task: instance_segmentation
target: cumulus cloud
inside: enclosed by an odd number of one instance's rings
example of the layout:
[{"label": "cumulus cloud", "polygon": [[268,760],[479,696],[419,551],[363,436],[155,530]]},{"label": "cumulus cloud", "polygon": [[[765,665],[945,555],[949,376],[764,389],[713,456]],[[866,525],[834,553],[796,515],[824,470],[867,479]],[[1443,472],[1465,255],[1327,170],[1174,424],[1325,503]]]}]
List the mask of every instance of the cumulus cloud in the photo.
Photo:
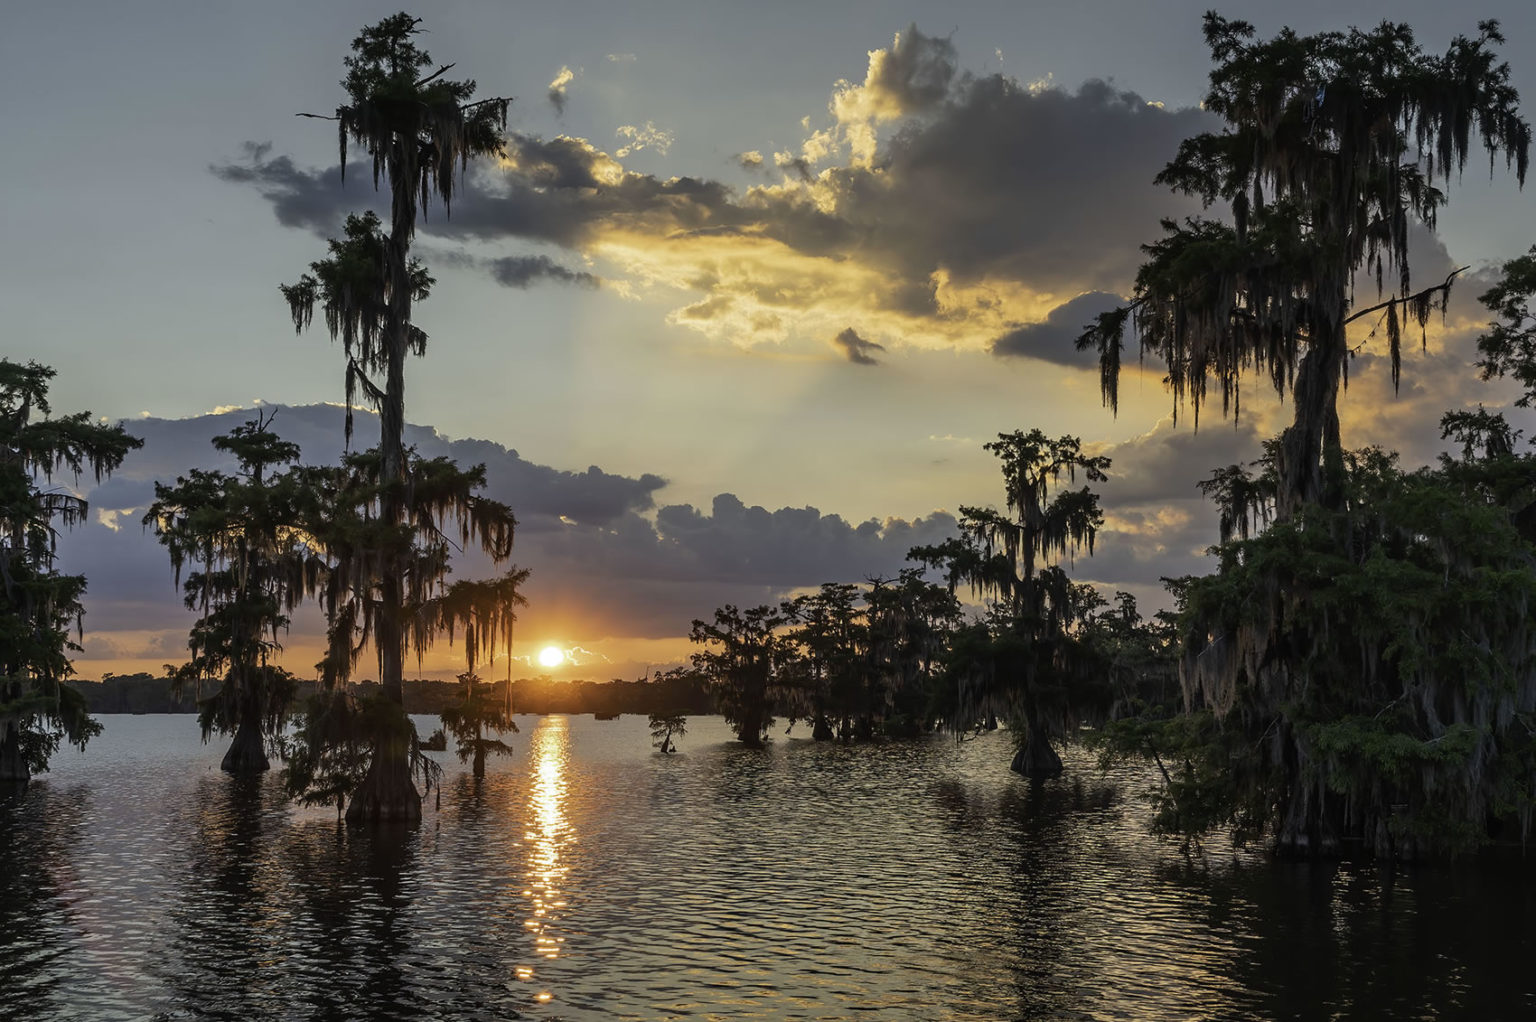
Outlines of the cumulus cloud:
[{"label": "cumulus cloud", "polygon": [[886,351],[883,345],[864,339],[850,326],[833,337],[831,344],[842,350],[849,362],[861,365],[879,365],[878,361],[872,356],[871,351]]},{"label": "cumulus cloud", "polygon": [[667,153],[675,138],[673,133],[657,128],[653,121],[647,121],[643,126],[623,125],[616,129],[616,136],[625,140],[622,146],[616,150],[615,154],[620,160],[644,149],[650,149],[662,155]]},{"label": "cumulus cloud", "polygon": [[1124,301],[1119,295],[1100,291],[1092,291],[1078,296],[1050,311],[1044,320],[1015,327],[993,341],[991,349],[995,355],[1030,357],[1071,366],[1091,366],[1099,363],[1096,351],[1077,351],[1075,340],[1098,315],[1118,307]]},{"label": "cumulus cloud", "polygon": [[742,168],[754,170],[763,167],[765,160],[763,154],[757,150],[751,150],[737,154],[734,158]]},{"label": "cumulus cloud", "polygon": [[[689,621],[726,602],[761,603],[825,581],[892,575],[900,569],[910,546],[941,541],[954,533],[955,519],[941,512],[911,521],[892,519],[853,523],[810,507],[768,510],[723,493],[704,511],[682,503],[657,507],[656,496],[667,484],[659,475],[621,476],[593,466],[579,472],[529,463],[515,451],[484,440],[452,440],[427,427],[410,426],[406,440],[424,456],[449,455],[462,465],[485,464],[488,496],[511,504],[519,520],[513,559],[533,571],[519,627],[581,636],[665,639],[685,634]],[[139,527],[137,510],[116,519],[117,529],[93,519],[68,535],[60,546],[64,570],[87,573],[87,652],[77,665],[85,678],[99,674],[103,664],[138,659],[143,670],[180,657],[193,615],[183,607],[167,558],[151,534]],[[147,443],[122,469],[87,493],[94,507],[142,509],[153,500],[154,481],[170,482],[194,466],[234,471],[229,455],[216,451],[208,441],[251,417],[250,411],[238,410],[184,420],[146,419],[129,425]],[[333,406],[276,407],[275,430],[300,445],[307,462],[332,462],[340,455],[342,410]],[[303,675],[324,629],[315,614],[299,614],[286,644],[304,652],[289,666]],[[491,569],[482,557],[470,554],[457,558],[456,574],[481,578]],[[357,436],[368,437],[372,427],[360,421]]]},{"label": "cumulus cloud", "polygon": [[[1149,106],[1139,95],[1094,81],[1072,91],[997,74],[975,75],[959,69],[954,43],[908,28],[887,47],[871,51],[862,80],[834,83],[825,113],[806,118],[802,143],[772,152],[781,179],[742,189],[686,173],[663,176],[633,172],[623,161],[646,148],[662,155],[671,135],[652,124],[624,126],[611,153],[583,138],[512,133],[503,163],[474,172],[448,218],[437,217],[423,228],[441,240],[536,241],[565,247],[638,293],[677,297],[671,320],[721,342],[819,344],[855,321],[888,346],[951,347],[1010,355],[1024,351],[1032,324],[1051,329],[1050,315],[1090,292],[1126,292],[1141,258],[1139,245],[1157,234],[1159,218],[1192,212],[1191,202],[1151,183],[1183,138],[1213,125],[1209,114]],[[302,171],[288,159],[253,149],[244,162],[215,168],[223,177],[260,189],[284,224],[331,233],[372,179],[363,173],[345,194],[336,171]],[[766,167],[767,148],[743,153],[737,162]]]},{"label": "cumulus cloud", "polygon": [[563,115],[568,97],[569,86],[574,80],[577,74],[568,66],[563,65],[548,85],[547,98],[558,115]]},{"label": "cumulus cloud", "polygon": [[489,261],[490,271],[495,280],[505,286],[525,289],[540,279],[595,288],[599,285],[599,278],[589,272],[572,270],[554,261],[547,256],[537,256],[505,257]]}]

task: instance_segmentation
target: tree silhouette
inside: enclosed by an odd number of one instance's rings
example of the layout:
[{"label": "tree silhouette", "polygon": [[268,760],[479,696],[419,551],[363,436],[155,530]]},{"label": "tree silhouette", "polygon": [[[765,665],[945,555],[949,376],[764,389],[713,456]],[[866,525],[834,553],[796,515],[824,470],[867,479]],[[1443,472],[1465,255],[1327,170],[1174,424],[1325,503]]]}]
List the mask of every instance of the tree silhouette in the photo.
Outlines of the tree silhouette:
[{"label": "tree silhouette", "polygon": [[128,452],[143,445],[122,428],[92,422],[88,411],[52,419],[47,394],[53,370],[33,362],[22,364],[0,358],[0,784],[25,783],[33,773],[47,770],[48,759],[64,740],[81,747],[101,729],[88,714],[84,697],[63,682],[74,673],[68,654],[81,648],[69,633],[81,638],[85,576],[61,574],[56,568],[58,532],[83,522],[89,510],[85,499],[50,485],[55,475],[65,475],[77,483],[87,473],[99,481],[118,467]]},{"label": "tree silhouette", "polygon": [[[187,608],[201,613],[189,636],[190,661],[166,668],[178,687],[191,686],[199,693],[199,719],[205,742],[213,732],[235,735],[220,768],[234,774],[259,773],[270,768],[264,744],[278,736],[296,685],[288,671],[270,661],[281,649],[277,636],[289,626],[288,614],[318,581],[321,564],[303,540],[301,505],[311,493],[302,474],[290,471],[274,476],[272,470],[297,460],[300,448],[271,431],[272,415],[259,415],[212,441],[215,448],[234,454],[240,466],[240,475],[195,469],[171,486],[155,483],[156,498],[143,519],[167,549],[178,585],[188,564],[200,566],[185,577],[184,597]],[[221,678],[216,694],[203,699],[202,682]]]},{"label": "tree silhouette", "polygon": [[[1099,349],[1105,402],[1116,407],[1124,330],[1133,317],[1143,350],[1164,360],[1176,409],[1188,402],[1198,417],[1212,381],[1220,389],[1223,414],[1237,414],[1241,376],[1262,373],[1278,393],[1290,391],[1295,414],[1277,449],[1277,511],[1284,518],[1309,502],[1337,506],[1342,498],[1342,455],[1337,402],[1350,357],[1348,324],[1372,316],[1384,327],[1394,386],[1400,375],[1402,333],[1410,323],[1423,329],[1432,311],[1444,308],[1455,275],[1417,290],[1411,282],[1408,247],[1411,222],[1432,226],[1447,195],[1435,184],[1464,169],[1476,130],[1492,161],[1501,152],[1524,183],[1531,133],[1493,46],[1503,41],[1495,22],[1482,22],[1477,38],[1457,37],[1439,57],[1422,51],[1408,26],[1384,22],[1375,29],[1300,36],[1287,28],[1269,41],[1255,41],[1253,26],[1208,13],[1204,33],[1215,64],[1203,108],[1226,120],[1224,130],[1187,139],[1157,180],[1181,192],[1231,207],[1231,222],[1205,218],[1164,222],[1165,236],[1147,247],[1130,306],[1102,315],[1077,344]],[[1352,289],[1359,270],[1373,275],[1380,298],[1391,280],[1390,296],[1361,308]]]},{"label": "tree silhouette", "polygon": [[795,642],[782,631],[793,621],[793,609],[788,603],[778,607],[760,606],[742,611],[730,604],[715,611],[713,624],[694,619],[689,639],[705,648],[690,657],[694,668],[707,677],[710,691],[721,714],[735,728],[739,742],[753,748],[763,748],[767,729],[772,725],[772,713],[782,670],[795,654]]},{"label": "tree silhouette", "polygon": [[462,688],[460,702],[443,710],[440,716],[445,731],[454,737],[460,762],[472,762],[472,775],[476,778],[484,777],[486,759],[489,754],[510,755],[513,749],[498,738],[487,737],[486,731],[498,733],[518,731],[511,708],[509,683],[502,696],[498,697],[493,689],[486,688],[474,671],[467,671],[457,676]]},{"label": "tree silhouette", "polygon": [[1019,739],[1011,769],[1031,777],[1059,774],[1063,766],[1051,743],[1051,736],[1063,732],[1073,709],[1068,686],[1075,669],[1073,632],[1091,608],[1089,588],[1075,585],[1055,561],[1091,547],[1103,520],[1096,495],[1088,488],[1062,489],[1062,478],[1073,482],[1080,471],[1092,482],[1104,481],[1109,458],[1084,454],[1076,437],[1051,439],[1037,429],[1004,434],[983,446],[1002,461],[1007,510],[961,507],[961,538],[937,546],[915,548],[909,556],[929,566],[944,569],[952,585],[967,581],[975,593],[995,600],[988,649],[978,652],[975,632],[961,636],[955,652],[970,666],[963,669],[964,683],[950,689],[957,699],[946,712],[950,726],[963,731],[1000,711],[1010,714]]},{"label": "tree silhouette", "polygon": [[[404,443],[405,357],[424,354],[427,337],[412,321],[413,303],[427,297],[433,281],[409,253],[417,218],[435,195],[446,211],[470,158],[501,154],[508,99],[473,100],[475,82],[443,79],[451,63],[428,73],[431,57],[414,43],[420,21],[402,12],[363,30],[353,42],[343,83],[350,101],[336,110],[343,173],[350,145],[362,146],[372,160],[374,186],[387,179],[392,197],[388,234],[372,213],[348,217],[343,238],[330,243],[330,257],[315,263],[297,284],[282,288],[298,331],[308,326],[318,303],[331,338],[343,342],[350,439],[352,402],[358,393],[379,413],[380,437],[376,455],[349,460],[357,513],[332,538],[341,569],[327,599],[333,644],[327,670],[334,678],[356,658],[353,625],[373,639],[383,694],[403,720],[403,667],[408,645],[418,650],[454,616],[496,626],[481,631],[489,641],[511,631],[512,608],[468,604],[467,598],[437,603],[448,567],[443,525],[458,524],[461,544],[474,540],[499,564],[509,556],[514,519],[507,508],[473,495],[482,475],[457,471],[448,461],[414,461]],[[415,729],[390,725],[375,747],[368,772],[347,808],[348,820],[420,818],[420,797],[409,777]]]}]

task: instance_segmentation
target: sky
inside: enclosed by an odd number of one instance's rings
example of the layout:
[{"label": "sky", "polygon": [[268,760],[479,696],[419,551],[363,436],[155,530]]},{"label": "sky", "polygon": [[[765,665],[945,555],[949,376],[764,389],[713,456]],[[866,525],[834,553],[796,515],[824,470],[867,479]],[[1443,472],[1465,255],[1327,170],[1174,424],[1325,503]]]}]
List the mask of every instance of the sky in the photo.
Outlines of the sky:
[{"label": "sky", "polygon": [[[1193,486],[1214,468],[1252,458],[1289,413],[1261,384],[1244,387],[1242,419],[1177,417],[1155,364],[1126,375],[1117,416],[1102,406],[1096,368],[1070,342],[1087,320],[1124,297],[1160,219],[1196,213],[1198,206],[1151,183],[1185,136],[1218,127],[1199,107],[1210,65],[1199,31],[1204,3],[436,3],[422,9],[425,49],[489,95],[512,96],[506,158],[472,168],[451,212],[434,205],[415,245],[438,282],[414,318],[430,337],[427,355],[408,366],[407,415],[421,450],[486,464],[490,491],[519,514],[514,561],[532,570],[512,670],[549,643],[571,652],[556,677],[629,677],[685,658],[689,622],[726,602],[757,604],[834,581],[895,575],[909,546],[949,535],[961,507],[1001,503],[1001,475],[982,443],[1014,428],[1075,435],[1113,459],[1104,536],[1072,574],[1157,604],[1160,578],[1206,570],[1216,520]],[[340,175],[334,126],[294,115],[333,111],[351,38],[398,7],[373,3],[59,3],[11,8],[0,44],[0,126],[9,154],[0,183],[0,356],[54,366],[54,411],[89,410],[147,439],[106,484],[82,485],[96,516],[62,542],[64,567],[90,576],[81,676],[154,669],[183,657],[187,625],[164,553],[138,523],[158,481],[219,461],[207,441],[266,406],[311,462],[339,456],[343,360],[319,329],[296,336],[276,285],[297,280],[349,212],[382,206],[364,166]],[[1393,392],[1378,339],[1364,337],[1341,408],[1347,445],[1382,444],[1421,464],[1439,449],[1435,423],[1446,408],[1509,403],[1511,389],[1476,379],[1474,340],[1488,318],[1475,299],[1505,261],[1536,243],[1536,206],[1503,169],[1474,161],[1450,191],[1436,231],[1415,233],[1414,279],[1428,282],[1468,265],[1447,317],[1405,361],[1402,388]],[[1399,4],[1391,9],[1432,53],[1488,16],[1501,19],[1514,86],[1536,107],[1536,8],[1502,0],[1480,6]],[[1303,33],[1376,23],[1380,4],[1336,2],[1224,6],[1268,35],[1286,24]],[[316,625],[302,615],[289,638],[288,665],[303,676],[316,656]],[[420,673],[451,677],[459,651],[440,648]]]}]

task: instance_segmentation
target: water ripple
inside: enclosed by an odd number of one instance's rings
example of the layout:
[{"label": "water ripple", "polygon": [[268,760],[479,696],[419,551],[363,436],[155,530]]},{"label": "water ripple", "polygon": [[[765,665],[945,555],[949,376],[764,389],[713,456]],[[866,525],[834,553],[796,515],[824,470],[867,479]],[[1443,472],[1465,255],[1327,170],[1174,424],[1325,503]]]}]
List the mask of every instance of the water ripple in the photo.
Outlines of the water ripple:
[{"label": "water ripple", "polygon": [[115,717],[85,756],[66,756],[23,796],[0,805],[0,1017],[11,1019],[890,1019],[895,1020],[1513,1017],[1536,1009],[1525,966],[1533,947],[1518,923],[1536,903],[1525,876],[1449,871],[1388,874],[1342,867],[1289,866],[1221,851],[1191,856],[1146,834],[1141,771],[1100,772],[1072,753],[1067,778],[1036,786],[1007,775],[1006,734],[851,748],[780,738],[766,753],[737,748],[718,719],[693,720],[681,755],[655,755],[640,717],[608,722],[562,717],[525,718],[516,753],[476,781],[445,756],[446,784],[417,830],[347,831],[329,810],[298,810],[281,801],[274,778],[235,783],[216,770],[221,750],[199,745],[191,718]]}]

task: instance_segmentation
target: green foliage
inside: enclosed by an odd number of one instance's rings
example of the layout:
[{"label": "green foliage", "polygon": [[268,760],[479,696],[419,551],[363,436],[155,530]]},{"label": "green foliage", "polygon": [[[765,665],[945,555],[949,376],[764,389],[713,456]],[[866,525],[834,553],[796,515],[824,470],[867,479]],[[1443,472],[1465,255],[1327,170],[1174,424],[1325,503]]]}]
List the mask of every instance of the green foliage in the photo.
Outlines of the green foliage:
[{"label": "green foliage", "polygon": [[664,754],[669,755],[676,750],[672,738],[686,734],[686,716],[676,713],[651,713],[648,718],[648,724],[653,741],[653,746]]},{"label": "green foliage", "polygon": [[[1536,591],[1536,548],[1518,526],[1507,497],[1530,492],[1536,459],[1502,452],[1405,474],[1385,453],[1369,449],[1347,457],[1344,506],[1336,511],[1313,507],[1252,538],[1223,544],[1218,574],[1188,582],[1179,626],[1184,650],[1180,671],[1187,708],[1208,714],[1212,724],[1194,738],[1164,723],[1158,741],[1195,765],[1169,785],[1164,822],[1188,832],[1222,822],[1246,837],[1266,829],[1287,852],[1329,850],[1356,839],[1378,855],[1407,856],[1461,852],[1485,840],[1490,817],[1516,816],[1525,828],[1536,803],[1536,775],[1526,754],[1531,738],[1521,723],[1536,709],[1536,634],[1529,622]],[[1508,435],[1494,421],[1471,416],[1453,421],[1477,426],[1499,451]],[[1200,742],[1209,743],[1220,769],[1206,770]]]},{"label": "green foliage", "polygon": [[444,730],[454,738],[460,762],[472,762],[474,777],[483,777],[487,755],[510,755],[513,749],[498,738],[487,737],[486,732],[502,733],[518,731],[510,702],[510,685],[506,695],[498,698],[495,692],[482,685],[478,676],[471,670],[457,676],[462,688],[460,703],[443,710],[440,716]]},{"label": "green foliage", "polygon": [[1085,454],[1075,437],[1050,438],[1037,429],[1002,435],[984,446],[1001,460],[1007,511],[961,507],[961,538],[933,547],[915,548],[908,557],[943,571],[951,586],[967,581],[973,593],[992,601],[986,624],[959,633],[945,674],[943,716],[949,727],[961,733],[1002,716],[1010,720],[1019,745],[1013,769],[1032,775],[1059,773],[1060,761],[1049,743],[1064,736],[1084,711],[1105,701],[1094,683],[1078,633],[1103,601],[1091,587],[1074,584],[1057,562],[1091,550],[1103,517],[1093,490],[1062,488],[1081,472],[1091,483],[1105,480],[1109,458]]},{"label": "green foliage", "polygon": [[59,532],[86,520],[87,502],[51,482],[56,474],[76,482],[89,473],[97,482],[119,466],[128,452],[143,445],[122,428],[93,422],[87,411],[54,419],[46,397],[53,370],[35,363],[22,364],[0,359],[0,780],[17,781],[46,769],[48,760],[64,740],[81,747],[101,729],[88,715],[84,697],[63,682],[74,673],[68,654],[80,650],[85,576],[60,574],[55,567]]},{"label": "green foliage", "polygon": [[690,634],[691,641],[705,647],[691,656],[693,667],[707,678],[719,712],[736,730],[739,741],[751,747],[762,747],[771,723],[780,673],[794,657],[794,642],[781,632],[793,619],[793,606],[784,604],[776,608],[765,605],[743,611],[730,604],[716,610],[712,624],[694,619]]},{"label": "green foliage", "polygon": [[[273,476],[273,470],[296,461],[300,449],[271,432],[271,416],[259,416],[212,440],[216,448],[233,453],[240,464],[239,475],[197,469],[170,485],[155,483],[156,498],[143,519],[166,548],[178,583],[189,564],[199,568],[186,574],[183,591],[186,607],[201,614],[189,633],[190,660],[166,669],[179,689],[190,686],[198,695],[204,740],[213,732],[233,733],[244,724],[275,741],[296,686],[290,673],[270,661],[282,650],[277,637],[288,628],[289,614],[306,592],[316,587],[324,571],[301,525],[313,512],[309,473],[291,470]],[[200,688],[207,679],[221,679],[221,686],[205,699]]]},{"label": "green foliage", "polygon": [[[1341,452],[1336,398],[1353,350],[1345,339],[1348,322],[1379,313],[1395,385],[1400,375],[1402,334],[1411,321],[1423,331],[1432,310],[1443,309],[1453,278],[1414,291],[1408,257],[1409,225],[1416,220],[1431,228],[1447,196],[1434,184],[1463,169],[1476,130],[1491,160],[1501,152],[1523,183],[1532,136],[1495,45],[1503,41],[1494,22],[1484,22],[1475,38],[1456,37],[1441,56],[1423,51],[1407,26],[1385,22],[1374,29],[1301,36],[1286,28],[1270,40],[1255,40],[1253,26],[1210,13],[1204,29],[1214,64],[1204,108],[1225,121],[1221,130],[1187,139],[1157,180],[1177,191],[1229,207],[1230,221],[1202,217],[1164,223],[1165,237],[1148,246],[1130,307],[1106,314],[1078,340],[1079,347],[1099,350],[1105,402],[1116,407],[1124,328],[1133,319],[1142,346],[1164,362],[1176,412],[1187,402],[1198,416],[1212,382],[1220,389],[1223,414],[1238,414],[1239,381],[1249,372],[1264,375],[1279,394],[1291,390],[1295,415],[1276,460],[1279,512],[1286,515],[1305,503],[1336,503],[1324,467]],[[1379,298],[1391,285],[1388,300],[1364,309],[1353,308],[1355,273],[1374,275]]]},{"label": "green foliage", "polygon": [[[443,79],[448,66],[422,75],[431,58],[414,44],[420,21],[402,12],[365,29],[354,39],[342,84],[350,101],[336,110],[343,174],[350,144],[362,145],[372,159],[374,186],[387,177],[392,199],[388,233],[371,213],[348,218],[343,239],[330,242],[330,257],[314,263],[297,284],[281,288],[298,331],[310,325],[315,303],[321,304],[329,335],[342,341],[346,362],[347,434],[350,441],[352,403],[358,392],[380,413],[380,439],[376,451],[350,455],[332,479],[332,516],[318,515],[314,526],[334,561],[323,599],[331,639],[321,675],[329,686],[342,681],[370,640],[378,654],[380,682],[386,698],[403,705],[403,663],[408,647],[419,654],[437,633],[462,627],[471,648],[471,673],[478,653],[493,658],[499,641],[510,640],[515,590],[526,574],[513,569],[497,582],[447,588],[450,545],[446,528],[457,529],[460,548],[475,542],[499,565],[509,557],[515,520],[507,507],[479,496],[483,469],[461,470],[445,459],[416,459],[404,444],[405,359],[425,352],[426,335],[412,323],[412,304],[427,297],[433,280],[409,254],[418,215],[434,195],[448,207],[470,157],[500,154],[508,99],[471,100],[476,83]],[[404,775],[405,760],[394,754],[379,761],[351,811],[354,817],[413,818],[420,812]],[[379,735],[380,754],[390,745],[389,735]]]},{"label": "green foliage", "polygon": [[406,761],[411,774],[429,787],[440,779],[441,767],[422,753],[415,727],[398,703],[381,694],[359,697],[335,690],[319,692],[309,698],[295,718],[295,729],[284,743],[284,785],[289,796],[307,805],[336,804],[339,813],[363,783],[375,756],[382,755]]},{"label": "green foliage", "polygon": [[1536,245],[1526,254],[1503,264],[1501,279],[1479,298],[1497,317],[1477,344],[1482,357],[1478,363],[1485,379],[1508,376],[1514,378],[1525,391],[1515,402],[1519,407],[1529,407],[1536,392],[1536,313],[1531,305],[1536,292]]}]

